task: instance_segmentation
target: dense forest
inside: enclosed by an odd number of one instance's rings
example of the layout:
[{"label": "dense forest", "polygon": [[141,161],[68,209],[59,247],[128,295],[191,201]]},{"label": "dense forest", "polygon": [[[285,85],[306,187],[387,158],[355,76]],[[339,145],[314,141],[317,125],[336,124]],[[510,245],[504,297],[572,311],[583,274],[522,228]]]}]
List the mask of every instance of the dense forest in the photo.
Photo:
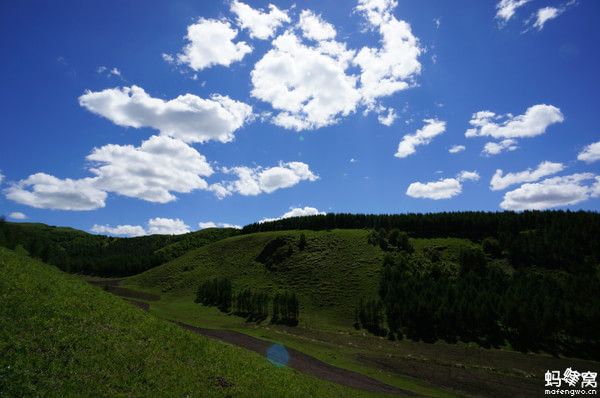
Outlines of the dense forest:
[{"label": "dense forest", "polygon": [[597,268],[575,274],[563,271],[550,271],[533,267],[510,272],[499,265],[503,261],[492,261],[499,254],[487,245],[487,254],[479,248],[465,248],[460,253],[459,264],[446,263],[431,253],[409,253],[403,250],[391,251],[386,255],[381,276],[378,297],[361,299],[356,309],[355,327],[362,327],[377,335],[386,335],[391,339],[408,338],[433,342],[437,340],[475,342],[486,347],[493,346],[498,347],[509,343],[513,348],[524,351],[542,351],[600,360],[600,338],[597,327],[600,323],[600,280]]},{"label": "dense forest", "polygon": [[241,233],[249,233],[265,231],[294,230],[358,229],[391,230],[396,229],[404,231],[414,238],[452,237],[469,239],[478,243],[491,238],[499,244],[498,250],[505,253],[516,268],[535,266],[551,269],[559,269],[577,273],[587,270],[600,263],[600,213],[580,211],[576,212],[564,211],[526,211],[521,213],[509,212],[467,212],[420,214],[377,215],[359,214],[330,214],[305,217],[288,218],[270,222],[252,224],[244,227]]},{"label": "dense forest", "polygon": [[237,234],[236,229],[208,229],[181,235],[155,235],[132,238],[120,238],[89,234],[85,232],[69,228],[48,226],[43,224],[23,223],[12,223],[0,218],[0,246],[25,252],[34,257],[68,272],[104,276],[125,276],[139,273],[175,258],[194,248]]}]

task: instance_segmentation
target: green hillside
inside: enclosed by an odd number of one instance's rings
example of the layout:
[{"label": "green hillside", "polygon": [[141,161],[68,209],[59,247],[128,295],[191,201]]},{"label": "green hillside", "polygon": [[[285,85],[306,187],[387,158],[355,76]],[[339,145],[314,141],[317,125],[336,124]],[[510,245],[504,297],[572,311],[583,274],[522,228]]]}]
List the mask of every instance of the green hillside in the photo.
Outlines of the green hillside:
[{"label": "green hillside", "polygon": [[103,276],[120,276],[136,274],[175,258],[190,250],[239,233],[234,229],[207,229],[180,235],[154,235],[131,238],[120,238],[91,234],[71,228],[57,227],[36,223],[16,223],[6,222],[0,219],[0,246],[27,252],[32,256],[68,272],[89,274]]},{"label": "green hillside", "polygon": [[[201,282],[217,276],[229,278],[235,291],[247,288],[266,291],[272,294],[279,290],[294,291],[300,298],[302,323],[325,319],[330,323],[336,323],[346,327],[351,325],[358,300],[362,297],[376,297],[384,253],[379,247],[368,243],[369,230],[334,230],[329,231],[291,231],[258,233],[231,237],[192,251],[170,262],[129,278],[126,283],[130,285],[176,296],[189,296],[191,301],[196,289]],[[474,245],[466,239],[417,239],[413,241],[418,253],[430,247],[438,247],[445,261],[456,262],[460,248]],[[270,242],[279,242],[281,246],[268,256],[260,255]],[[302,234],[306,240],[306,246],[301,250],[299,244]]]},{"label": "green hillside", "polygon": [[238,396],[311,397],[367,396],[359,392],[304,376],[285,368],[277,368],[256,354],[197,336],[136,309],[122,300],[87,284],[75,277],[63,273],[53,267],[0,247],[0,395],[9,397],[44,396],[200,397]]}]

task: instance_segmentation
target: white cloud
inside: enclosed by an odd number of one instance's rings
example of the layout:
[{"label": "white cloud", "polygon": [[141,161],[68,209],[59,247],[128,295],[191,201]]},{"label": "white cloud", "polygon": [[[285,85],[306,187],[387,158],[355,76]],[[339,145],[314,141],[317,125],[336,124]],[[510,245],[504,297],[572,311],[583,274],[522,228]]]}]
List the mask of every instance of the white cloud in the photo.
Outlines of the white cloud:
[{"label": "white cloud", "polygon": [[590,198],[600,196],[600,178],[591,173],[580,173],[567,176],[549,178],[538,183],[527,183],[512,191],[506,193],[500,207],[506,210],[540,210],[577,204]]},{"label": "white cloud", "polygon": [[190,232],[189,226],[185,224],[182,220],[178,219],[160,218],[159,217],[148,220],[148,228],[147,230],[148,234],[176,235],[183,234]]},{"label": "white cloud", "polygon": [[301,29],[305,38],[317,41],[321,41],[334,39],[336,35],[336,31],[333,25],[323,20],[320,15],[318,15],[309,10],[303,10],[300,15],[300,20],[298,25]]},{"label": "white cloud", "polygon": [[501,20],[502,23],[505,23],[513,17],[517,9],[527,4],[530,0],[500,0],[496,7],[497,11],[496,16],[497,19]]},{"label": "white cloud", "polygon": [[485,144],[482,153],[487,156],[491,156],[499,154],[505,151],[513,151],[518,149],[517,141],[513,139],[506,139],[499,142],[489,142]]},{"label": "white cloud", "polygon": [[110,68],[105,66],[99,66],[96,70],[98,74],[104,74],[109,77],[115,76],[121,78],[122,78],[122,74],[120,70],[118,68],[114,67]]},{"label": "white cloud", "polygon": [[96,178],[87,178],[75,180],[71,179],[60,179],[44,173],[38,173],[30,176],[26,179],[12,185],[4,191],[7,198],[21,204],[37,208],[80,211],[97,209],[105,206],[106,192],[95,187]]},{"label": "white cloud", "polygon": [[251,118],[252,108],[247,104],[233,100],[226,96],[214,94],[208,99],[204,99],[191,94],[186,94],[167,101],[149,96],[142,87],[134,86],[128,87],[107,89],[97,92],[88,91],[79,98],[79,104],[92,112],[108,119],[119,126],[138,128],[149,127],[159,130],[163,134],[191,143],[215,140],[225,143],[233,140],[235,131],[240,128]]},{"label": "white cloud", "polygon": [[108,225],[101,225],[95,224],[91,229],[92,232],[100,234],[115,235],[115,236],[134,237],[143,236],[147,234],[145,230],[142,226],[136,225],[119,225],[115,227],[112,227]]},{"label": "white cloud", "polygon": [[13,212],[9,214],[8,217],[12,219],[19,220],[27,219],[27,217],[24,213],[20,212]]},{"label": "white cloud", "polygon": [[327,213],[320,211],[316,208],[307,206],[303,208],[290,208],[290,210],[279,217],[275,218],[264,218],[259,221],[259,223],[269,222],[294,217],[298,217],[318,215],[323,215]]},{"label": "white cloud", "polygon": [[198,225],[200,229],[213,228],[229,228],[239,229],[243,228],[239,225],[232,224],[226,223],[216,223],[212,221],[209,221],[205,222],[199,222],[199,224]]},{"label": "white cloud", "polygon": [[307,164],[300,162],[281,162],[279,166],[268,168],[259,167],[251,168],[242,166],[222,170],[226,173],[237,175],[238,179],[234,181],[226,181],[211,185],[210,189],[220,198],[236,193],[246,196],[254,196],[263,193],[271,193],[279,189],[288,188],[297,184],[302,181],[316,181],[319,177],[310,170]]},{"label": "white cloud", "polygon": [[457,177],[458,180],[462,182],[465,181],[477,181],[481,178],[477,171],[461,171]]},{"label": "white cloud", "polygon": [[210,176],[213,172],[205,157],[183,142],[166,136],[152,136],[138,147],[127,145],[122,146],[111,144],[95,149],[87,156],[87,160],[93,162],[90,171],[97,175],[94,186],[100,189],[152,202],[165,203],[177,199],[171,192],[188,193],[197,189],[207,189],[208,185],[202,177]]},{"label": "white cloud", "polygon": [[462,191],[462,183],[466,181],[477,181],[480,177],[476,171],[462,171],[454,178],[447,178],[432,182],[423,183],[419,182],[415,182],[410,184],[406,192],[407,195],[414,198],[423,198],[435,200],[448,199],[459,195]]},{"label": "white cloud", "polygon": [[269,13],[262,10],[254,9],[248,5],[240,1],[234,0],[231,4],[230,11],[236,15],[236,22],[240,28],[249,30],[250,37],[265,40],[273,36],[278,28],[285,23],[289,23],[290,19],[286,13],[278,8],[274,4],[269,4]]},{"label": "white cloud", "polygon": [[556,123],[560,123],[564,121],[564,117],[559,108],[551,105],[539,104],[529,107],[524,114],[515,116],[511,114],[499,115],[489,111],[482,111],[475,113],[469,123],[474,127],[467,130],[465,134],[466,137],[490,136],[497,139],[534,137],[545,133],[547,128],[551,125]]},{"label": "white cloud", "polygon": [[537,11],[536,15],[536,19],[533,26],[538,30],[542,30],[546,22],[550,20],[558,17],[565,10],[554,7],[543,7]]},{"label": "white cloud", "polygon": [[435,119],[424,119],[424,126],[413,134],[408,134],[404,136],[400,142],[395,156],[399,158],[404,158],[415,153],[417,146],[427,145],[437,136],[445,132],[446,128],[446,122]]},{"label": "white cloud", "polygon": [[397,0],[359,0],[355,10],[364,15],[368,21],[373,26],[378,26],[392,19],[393,17],[392,12],[397,6]]},{"label": "white cloud", "polygon": [[347,116],[354,111],[361,97],[355,88],[356,77],[346,75],[345,70],[352,55],[343,44],[332,41],[310,47],[301,43],[300,39],[292,32],[288,31],[273,41],[273,48],[264,55],[256,64],[251,74],[253,87],[251,92],[252,96],[269,103],[274,109],[281,111],[272,119],[275,124],[285,128],[297,130],[314,129],[334,124],[340,115]]},{"label": "white cloud", "polygon": [[412,33],[410,25],[406,22],[395,18],[391,12],[396,5],[396,1],[380,0],[359,1],[357,10],[362,11],[373,26],[377,28],[381,36],[381,48],[375,48],[363,47],[354,58],[354,63],[361,68],[360,81],[361,85],[360,89],[364,102],[369,103],[380,97],[388,96],[410,87],[414,79],[421,71],[421,65],[418,59],[422,52],[418,40]]},{"label": "white cloud", "polygon": [[0,169],[0,184],[2,184],[2,181],[3,183],[5,177],[1,171]]},{"label": "white cloud", "polygon": [[197,23],[188,26],[186,38],[189,42],[177,56],[178,63],[187,64],[191,69],[198,71],[216,65],[230,66],[234,62],[241,61],[246,54],[250,53],[252,49],[246,42],[240,41],[236,43],[233,41],[237,35],[238,31],[230,26],[230,22],[211,19],[200,18]]},{"label": "white cloud", "polygon": [[452,154],[458,153],[465,150],[467,148],[463,145],[454,145],[447,151]]},{"label": "white cloud", "polygon": [[[589,163],[595,162],[600,160],[600,141],[593,143],[588,145],[578,154],[577,159],[584,162]],[[1,182],[1,177],[0,180]]]},{"label": "white cloud", "polygon": [[378,114],[378,121],[383,125],[387,126],[391,126],[397,118],[397,114],[394,108],[388,108],[386,109],[387,113],[382,112]]},{"label": "white cloud", "polygon": [[528,182],[534,182],[547,176],[561,172],[566,167],[562,164],[553,162],[545,161],[539,164],[534,170],[530,168],[524,171],[515,173],[508,173],[504,175],[502,169],[497,169],[490,182],[490,186],[491,190],[502,190],[512,185]]},{"label": "white cloud", "polygon": [[441,25],[441,18],[437,17],[439,18],[434,18],[433,20],[436,26],[436,29],[439,29]]},{"label": "white cloud", "polygon": [[436,200],[452,198],[462,192],[462,184],[456,178],[448,178],[433,182],[426,183],[416,182],[410,184],[406,192],[407,195],[416,198],[424,198]]}]

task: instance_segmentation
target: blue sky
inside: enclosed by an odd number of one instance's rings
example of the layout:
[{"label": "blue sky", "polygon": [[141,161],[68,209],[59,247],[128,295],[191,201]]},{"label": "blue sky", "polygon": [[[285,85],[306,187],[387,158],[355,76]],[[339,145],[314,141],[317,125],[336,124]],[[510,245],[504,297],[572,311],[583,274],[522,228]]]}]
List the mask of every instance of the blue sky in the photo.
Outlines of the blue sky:
[{"label": "blue sky", "polygon": [[[221,223],[242,225],[267,218],[322,212],[394,213],[442,211],[563,208],[599,210],[600,206],[600,148],[597,115],[600,104],[598,1],[493,0],[472,2],[367,0],[347,1],[283,2],[248,1],[90,2],[65,1],[56,4],[28,1],[0,3],[0,44],[4,59],[0,65],[2,140],[0,152],[0,213],[14,218],[116,234],[175,233]],[[466,149],[450,154],[452,146]]]}]

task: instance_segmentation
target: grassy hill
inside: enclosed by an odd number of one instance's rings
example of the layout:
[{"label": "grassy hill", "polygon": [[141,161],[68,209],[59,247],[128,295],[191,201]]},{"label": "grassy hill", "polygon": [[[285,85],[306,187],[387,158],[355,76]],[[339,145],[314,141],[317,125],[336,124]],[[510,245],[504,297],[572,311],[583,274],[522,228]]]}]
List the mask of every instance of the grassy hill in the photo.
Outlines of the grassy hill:
[{"label": "grassy hill", "polygon": [[[351,326],[356,305],[360,297],[376,297],[384,253],[379,247],[368,243],[369,230],[333,230],[329,231],[297,231],[265,232],[231,237],[191,251],[172,261],[127,279],[128,285],[177,296],[187,296],[191,302],[197,286],[202,282],[217,276],[225,277],[231,280],[234,290],[249,288],[273,293],[286,290],[295,292],[299,296],[301,307],[301,322],[310,323],[326,319],[330,323]],[[454,265],[461,247],[474,245],[468,240],[448,238],[444,239],[418,239],[412,240],[418,253],[433,247],[438,248],[443,259]],[[262,253],[270,242],[276,242],[272,253]],[[298,244],[303,234],[307,244],[302,250]]]},{"label": "grassy hill", "polygon": [[298,374],[289,369],[275,367],[259,355],[197,336],[139,310],[123,301],[60,271],[53,267],[0,247],[0,366],[0,395],[9,397],[36,396],[109,396],[146,397],[150,396],[205,397],[236,396],[309,397],[372,396]]},{"label": "grassy hill", "polygon": [[207,229],[180,235],[155,235],[130,238],[120,238],[91,234],[71,228],[57,227],[36,223],[13,223],[0,220],[0,246],[19,250],[69,272],[90,274],[104,276],[121,276],[135,274],[173,259],[192,249],[239,233],[234,229]]}]

